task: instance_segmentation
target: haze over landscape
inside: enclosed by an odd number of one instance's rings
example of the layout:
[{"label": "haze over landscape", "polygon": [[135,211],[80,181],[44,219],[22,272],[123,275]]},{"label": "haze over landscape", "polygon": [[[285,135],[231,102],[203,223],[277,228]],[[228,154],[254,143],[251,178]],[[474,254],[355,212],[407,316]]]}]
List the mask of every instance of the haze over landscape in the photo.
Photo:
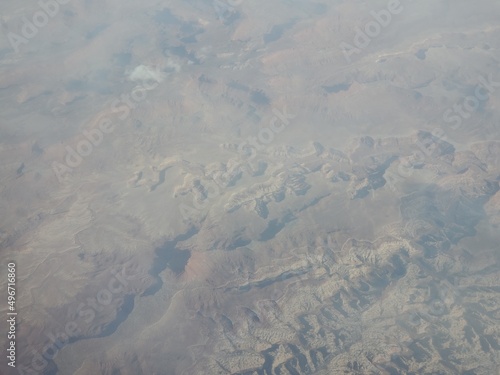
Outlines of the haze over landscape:
[{"label": "haze over landscape", "polygon": [[[0,74],[0,287],[2,291],[0,328],[4,342],[0,374],[59,375],[165,375],[430,374],[500,375],[500,22],[500,3],[493,0],[370,0],[274,0],[260,3],[247,0],[84,0],[5,1],[1,3]],[[15,351],[11,348],[8,295],[13,263],[15,267]]]}]

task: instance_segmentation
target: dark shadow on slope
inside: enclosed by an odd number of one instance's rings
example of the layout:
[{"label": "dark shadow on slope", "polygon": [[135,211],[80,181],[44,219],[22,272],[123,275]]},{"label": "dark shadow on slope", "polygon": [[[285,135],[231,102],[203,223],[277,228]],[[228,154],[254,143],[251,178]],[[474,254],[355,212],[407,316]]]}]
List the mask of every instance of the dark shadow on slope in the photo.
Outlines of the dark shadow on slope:
[{"label": "dark shadow on slope", "polygon": [[260,235],[259,241],[265,241],[269,240],[273,238],[284,228],[286,224],[296,219],[292,213],[287,213],[283,218],[279,219],[274,219],[269,222],[267,227]]},{"label": "dark shadow on slope", "polygon": [[183,271],[191,255],[189,251],[180,249],[177,248],[177,243],[188,239],[198,233],[198,229],[192,227],[187,233],[177,236],[173,240],[167,241],[161,246],[159,248],[155,249],[156,257],[149,273],[151,275],[155,278],[156,282],[144,292],[141,296],[148,296],[156,294],[162,287],[164,283],[158,275],[168,267],[176,274],[181,274]]}]

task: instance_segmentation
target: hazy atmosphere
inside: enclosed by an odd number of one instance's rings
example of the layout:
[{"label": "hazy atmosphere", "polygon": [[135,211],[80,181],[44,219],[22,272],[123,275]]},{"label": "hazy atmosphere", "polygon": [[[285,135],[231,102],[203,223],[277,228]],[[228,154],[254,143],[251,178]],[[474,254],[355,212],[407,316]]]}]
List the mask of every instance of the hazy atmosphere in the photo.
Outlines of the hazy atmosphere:
[{"label": "hazy atmosphere", "polygon": [[271,0],[258,2],[247,0],[2,0],[0,7],[0,329],[2,340],[0,374],[41,375],[411,375],[500,375],[500,2],[493,0]]}]

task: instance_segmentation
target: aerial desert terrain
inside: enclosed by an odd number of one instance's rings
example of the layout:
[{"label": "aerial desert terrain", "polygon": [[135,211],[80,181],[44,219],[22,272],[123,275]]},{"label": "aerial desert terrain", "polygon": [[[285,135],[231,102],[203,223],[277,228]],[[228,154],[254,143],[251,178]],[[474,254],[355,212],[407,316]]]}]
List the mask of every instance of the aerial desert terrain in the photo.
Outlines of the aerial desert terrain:
[{"label": "aerial desert terrain", "polygon": [[[247,0],[89,0],[5,1],[0,6],[0,267],[2,356],[0,374],[57,375],[318,375],[357,374],[500,375],[500,3],[493,0],[348,0],[271,0],[263,3]],[[15,368],[5,354],[9,352],[8,264],[15,264]]]}]

